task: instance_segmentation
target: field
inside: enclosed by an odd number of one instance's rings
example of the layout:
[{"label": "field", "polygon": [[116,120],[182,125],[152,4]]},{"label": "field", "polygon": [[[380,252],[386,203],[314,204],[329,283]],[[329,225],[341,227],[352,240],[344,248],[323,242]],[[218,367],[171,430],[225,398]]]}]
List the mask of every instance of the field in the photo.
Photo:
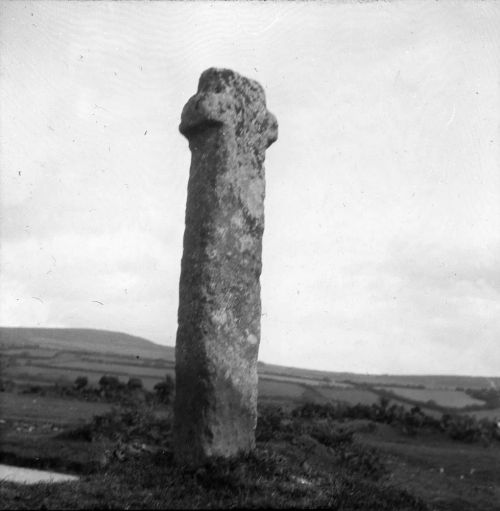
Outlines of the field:
[{"label": "field", "polygon": [[261,378],[259,381],[259,395],[261,399],[274,398],[281,400],[302,400],[306,388],[302,385],[292,382],[281,381]]},{"label": "field", "polygon": [[383,387],[387,390],[389,390],[397,396],[424,403],[429,401],[433,401],[440,406],[455,408],[461,408],[473,405],[484,405],[484,402],[470,397],[462,391],[459,391],[451,389],[437,389],[433,388],[429,389],[421,389],[394,387]]},{"label": "field", "polygon": [[[40,329],[0,328],[0,366],[2,379],[14,381],[18,384],[49,384],[57,382],[70,384],[79,376],[86,376],[91,384],[96,385],[103,375],[116,376],[125,382],[132,376],[140,378],[145,388],[150,390],[167,375],[174,376],[174,348],[156,345],[146,340],[120,333],[90,330],[64,329]],[[464,393],[463,389],[500,388],[500,378],[445,376],[364,375],[349,373],[339,373],[277,366],[270,364],[259,363],[259,393],[262,399],[291,399],[295,401],[311,399],[339,402],[371,404],[378,401],[384,389],[392,392],[391,402],[402,405],[418,404],[427,409],[428,401],[434,401],[435,405],[469,413],[489,415],[493,412],[477,400]]]},{"label": "field", "polygon": [[337,401],[355,404],[372,404],[377,402],[379,398],[376,394],[368,390],[345,388],[344,389],[323,387],[317,390],[330,401]]},{"label": "field", "polygon": [[59,425],[64,425],[73,424],[91,419],[95,415],[99,415],[110,411],[110,405],[103,403],[93,403],[42,396],[22,395],[10,392],[2,392],[0,402],[0,408],[2,419],[16,422],[19,421],[25,421],[34,424],[42,424],[47,423]]},{"label": "field", "polygon": [[[117,333],[91,331],[0,329],[0,361],[2,388],[0,395],[0,462],[89,475],[78,486],[64,484],[49,492],[41,487],[20,490],[14,485],[0,483],[0,507],[31,507],[42,502],[48,507],[94,507],[103,502],[109,507],[173,507],[260,507],[267,505],[278,507],[330,507],[336,509],[478,510],[493,511],[500,500],[500,441],[491,440],[473,419],[460,419],[466,416],[500,419],[498,403],[500,379],[439,376],[416,376],[366,375],[307,370],[259,363],[259,421],[256,457],[242,460],[239,469],[223,465],[211,470],[205,486],[203,477],[180,473],[168,456],[172,412],[169,404],[154,404],[155,384],[175,375],[173,350]],[[108,393],[101,377],[117,377],[122,390]],[[140,411],[120,424],[120,411],[132,405]],[[470,390],[489,389],[489,402],[469,396]],[[126,384],[132,378],[141,380],[143,390],[133,393]],[[113,429],[98,431],[107,422],[93,417],[112,417]],[[85,391],[76,391],[76,378],[86,377]],[[165,478],[156,491],[146,479],[157,480],[161,473]],[[127,437],[132,421],[138,421],[132,438]],[[457,418],[443,423],[444,413]],[[270,463],[274,468],[268,473],[262,468]],[[305,416],[294,413],[303,409]],[[164,480],[174,481],[165,487]]]},{"label": "field", "polygon": [[480,420],[481,418],[485,418],[499,422],[500,422],[500,408],[494,408],[492,409],[482,410],[466,412],[467,415],[470,415],[475,417]]},{"label": "field", "polygon": [[[109,508],[204,508],[307,507],[374,511],[391,510],[422,511],[496,511],[500,496],[500,444],[462,443],[452,440],[441,433],[424,430],[410,435],[398,426],[368,419],[317,418],[308,414],[301,415],[306,409],[299,406],[290,413],[271,405],[260,409],[256,451],[252,455],[228,462],[219,461],[195,471],[176,466],[171,457],[170,414],[167,407],[162,420],[147,408],[101,415],[105,420],[89,420],[83,425],[56,400],[41,398],[52,410],[49,415],[25,416],[20,428],[10,414],[17,414],[15,399],[10,395],[6,421],[0,425],[2,433],[1,462],[83,475],[81,482],[59,484],[55,486],[37,485],[24,487],[11,483],[0,483],[0,509],[37,507],[74,509],[104,507]],[[69,421],[63,428],[44,428],[41,422],[30,425],[31,420],[53,420],[57,418]],[[88,414],[91,409],[79,408],[79,412]]]},{"label": "field", "polygon": [[[71,385],[77,377],[86,376],[90,385],[96,386],[103,375],[114,376],[125,384],[131,376],[140,379],[145,389],[152,391],[155,385],[166,377],[175,375],[173,348],[156,345],[146,340],[118,333],[88,330],[48,329],[22,329],[0,328],[0,359],[1,379],[17,385],[50,385],[55,383]],[[498,416],[498,406],[492,406],[467,394],[464,389],[500,389],[500,377],[487,378],[455,376],[434,376],[364,375],[349,373],[339,373],[277,366],[270,364],[259,363],[259,400],[278,402],[282,400],[298,403],[307,401],[358,404],[375,404],[384,396],[389,397],[391,403],[408,408],[417,405],[430,414],[453,411],[465,413],[480,417],[494,418]]]},{"label": "field", "polygon": [[[500,501],[500,479],[497,472],[500,468],[500,452],[497,446],[487,448],[474,445],[458,445],[453,441],[433,436],[422,439],[410,439],[398,435],[386,428],[381,428],[377,435],[362,435],[365,443],[384,452],[390,458],[394,484],[403,486],[416,495],[435,504],[438,510],[441,506],[450,510],[466,510],[495,509]],[[481,495],[478,489],[482,486],[485,491]]]},{"label": "field", "polygon": [[169,359],[173,359],[173,349],[157,345],[145,339],[122,333],[88,329],[54,329],[32,328],[14,328],[0,327],[1,344],[6,347],[17,348],[36,348],[53,349],[59,352],[64,350],[105,354],[111,352],[118,356],[157,358],[162,358],[167,355]]}]

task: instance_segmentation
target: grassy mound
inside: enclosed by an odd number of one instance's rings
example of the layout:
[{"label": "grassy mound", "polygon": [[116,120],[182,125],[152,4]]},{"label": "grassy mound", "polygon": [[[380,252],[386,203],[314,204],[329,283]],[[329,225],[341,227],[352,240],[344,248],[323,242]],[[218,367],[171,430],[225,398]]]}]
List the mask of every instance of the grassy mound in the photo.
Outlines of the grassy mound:
[{"label": "grassy mound", "polygon": [[176,465],[173,460],[171,446],[171,415],[158,417],[154,410],[142,408],[118,410],[96,417],[84,426],[59,435],[58,440],[70,443],[95,445],[100,442],[108,446],[92,474],[84,476],[79,482],[48,485],[21,486],[4,483],[0,488],[0,507],[21,509],[46,508],[224,508],[233,507],[256,508],[260,507],[293,508],[326,507],[347,510],[427,510],[424,502],[405,491],[391,485],[383,462],[376,450],[356,443],[351,432],[341,429],[331,420],[304,419],[271,407],[261,410],[257,438],[257,450],[230,460],[214,459],[202,467],[194,470]]}]

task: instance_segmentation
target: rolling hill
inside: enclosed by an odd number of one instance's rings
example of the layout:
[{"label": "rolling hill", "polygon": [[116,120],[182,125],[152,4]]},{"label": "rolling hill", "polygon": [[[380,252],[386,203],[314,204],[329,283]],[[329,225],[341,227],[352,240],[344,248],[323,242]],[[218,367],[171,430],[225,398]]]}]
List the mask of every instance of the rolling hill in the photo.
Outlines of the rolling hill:
[{"label": "rolling hill", "polygon": [[[118,332],[90,329],[46,328],[22,328],[0,327],[0,376],[4,383],[9,381],[16,385],[72,384],[78,376],[87,375],[89,383],[96,385],[103,375],[112,375],[126,380],[131,377],[140,378],[147,389],[151,389],[167,375],[175,377],[175,348],[168,346],[162,346],[140,337]],[[319,403],[338,402],[373,404],[383,396],[387,397],[394,403],[410,407],[416,404],[439,412],[450,411],[477,412],[492,417],[500,417],[499,399],[500,377],[441,376],[377,375],[322,371],[281,366],[259,362],[259,400],[301,402],[310,401]],[[486,389],[489,393],[472,394],[465,389]]]},{"label": "rolling hill", "polygon": [[[243,458],[237,467],[253,464],[246,473],[224,464],[216,481],[210,475],[218,465],[196,472],[191,483],[170,460],[172,406],[155,400],[155,385],[167,376],[175,376],[174,349],[119,332],[85,329],[0,328],[0,462],[9,464],[75,472],[86,476],[76,488],[83,488],[82,496],[70,487],[67,496],[55,494],[56,489],[50,488],[51,502],[38,486],[23,488],[23,494],[2,484],[3,508],[36,506],[41,502],[51,508],[109,506],[117,509],[135,502],[135,507],[192,507],[200,502],[200,488],[206,493],[208,507],[213,504],[215,486],[232,506],[249,502],[236,500],[242,495],[256,495],[250,507],[262,507],[262,502],[280,507],[295,505],[357,509],[437,509],[444,511],[472,509],[494,511],[500,492],[497,480],[500,449],[492,432],[487,439],[477,436],[493,429],[492,419],[500,420],[500,406],[483,402],[481,396],[499,398],[494,387],[500,384],[499,378],[369,375],[309,370],[259,363],[259,418],[255,456]],[[346,478],[345,494],[361,503],[351,508],[335,493],[324,497],[325,488],[336,492],[342,477]],[[123,388],[118,394],[108,393],[100,382],[104,375],[117,377]],[[400,498],[412,494],[431,503],[430,507],[407,507]],[[456,387],[487,389],[477,399]],[[178,500],[172,501],[164,491],[166,479]],[[484,423],[462,415],[471,413],[471,403]],[[142,391],[127,385],[133,379],[142,381]],[[74,384],[82,375],[87,383],[81,389]],[[283,496],[287,488],[287,500],[270,500],[276,495]],[[240,482],[227,476],[242,473]],[[393,500],[382,500],[402,489]],[[136,485],[138,475],[150,470]],[[159,481],[158,492],[150,481]],[[365,499],[375,494],[374,500],[366,504]],[[262,491],[269,492],[263,501]],[[154,490],[157,500],[151,500]]]},{"label": "rolling hill", "polygon": [[90,329],[56,328],[26,328],[0,327],[0,346],[12,348],[35,348],[52,349],[62,351],[80,351],[96,353],[106,353],[119,355],[134,356],[153,359],[158,358],[174,361],[174,347],[161,346],[143,338],[119,332]]}]

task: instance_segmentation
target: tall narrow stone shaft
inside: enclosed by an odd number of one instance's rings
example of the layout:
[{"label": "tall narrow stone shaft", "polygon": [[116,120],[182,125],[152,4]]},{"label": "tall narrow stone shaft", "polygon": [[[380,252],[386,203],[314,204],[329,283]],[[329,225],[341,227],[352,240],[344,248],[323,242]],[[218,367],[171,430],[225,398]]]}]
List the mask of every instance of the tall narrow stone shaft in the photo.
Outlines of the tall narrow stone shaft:
[{"label": "tall narrow stone shaft", "polygon": [[257,362],[260,337],[260,284],[265,185],[264,168],[265,151],[277,138],[277,121],[266,108],[264,91],[258,83],[229,70],[210,68],[201,75],[197,92],[184,107],[179,130],[188,139],[192,157],[188,189],[183,254],[181,270],[176,351],[176,387],[174,431],[174,452],[178,462],[195,465],[212,456],[231,456],[254,447],[257,416]]}]

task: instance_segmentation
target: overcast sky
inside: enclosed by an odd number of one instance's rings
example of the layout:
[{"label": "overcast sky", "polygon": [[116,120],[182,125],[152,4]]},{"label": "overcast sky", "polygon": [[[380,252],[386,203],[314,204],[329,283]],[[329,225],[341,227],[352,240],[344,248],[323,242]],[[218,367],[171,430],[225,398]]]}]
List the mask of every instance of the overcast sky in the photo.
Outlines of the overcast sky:
[{"label": "overcast sky", "polygon": [[2,2],[0,9],[0,81],[1,252],[0,324],[5,326],[88,327],[122,331],[172,346],[175,341],[179,277],[190,154],[186,140],[177,132],[183,105],[196,91],[199,74],[209,67],[228,67],[259,81],[265,87],[268,107],[279,119],[279,140],[266,152],[266,221],[263,252],[261,360],[285,365],[354,372],[500,374],[500,4],[493,2],[414,2],[340,3],[286,2],[249,3],[41,2]]}]

